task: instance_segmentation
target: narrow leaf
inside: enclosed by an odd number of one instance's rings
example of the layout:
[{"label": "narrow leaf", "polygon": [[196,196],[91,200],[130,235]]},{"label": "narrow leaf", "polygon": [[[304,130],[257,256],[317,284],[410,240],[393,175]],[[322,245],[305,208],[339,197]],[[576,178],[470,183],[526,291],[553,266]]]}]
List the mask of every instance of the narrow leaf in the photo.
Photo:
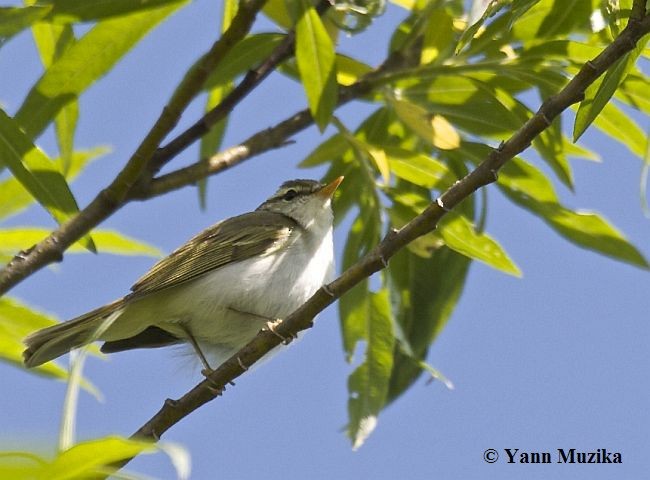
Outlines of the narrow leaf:
[{"label": "narrow leaf", "polygon": [[287,4],[286,0],[268,0],[263,8],[263,12],[266,16],[283,29],[288,30],[292,27],[293,22],[290,14],[287,8]]},{"label": "narrow leaf", "polygon": [[[466,257],[443,246],[424,258],[404,249],[391,258],[389,265],[391,298],[393,299],[396,322],[402,332],[401,345],[396,348],[389,392],[389,402],[394,401],[414,383],[423,371],[423,365],[415,360],[425,361],[430,345],[445,326],[462,293],[471,261]],[[408,344],[409,353],[404,352],[403,344]]]},{"label": "narrow leaf", "polygon": [[391,171],[398,177],[428,189],[435,188],[441,188],[449,183],[451,176],[450,172],[445,164],[426,155],[397,147],[384,147],[390,166]]},{"label": "narrow leaf", "polygon": [[65,105],[74,100],[86,89],[110,70],[121,57],[125,54],[152,28],[181,6],[184,1],[172,5],[102,21],[95,26],[60,57],[43,75],[31,89],[15,117],[16,121],[23,127],[29,138],[37,137]]},{"label": "narrow leaf", "polygon": [[[46,69],[68,49],[76,41],[71,25],[61,25],[39,22],[32,27],[32,34],[40,55],[41,61]],[[78,116],[78,102],[73,100],[61,109],[55,118],[55,127],[56,137],[61,159],[63,160],[63,173],[67,172],[70,167],[74,146],[74,138]]]},{"label": "narrow leaf", "polygon": [[452,41],[454,34],[453,18],[444,8],[440,8],[433,11],[429,17],[427,27],[425,30],[422,42],[422,49],[420,57],[420,63],[423,64],[431,63],[435,61],[439,61],[448,56],[448,54],[442,55],[451,49]]},{"label": "narrow leaf", "polygon": [[47,468],[48,478],[53,480],[79,478],[86,478],[94,474],[101,473],[102,469],[117,461],[133,457],[142,453],[153,453],[156,448],[152,443],[127,439],[119,437],[106,437],[101,439],[82,442],[59,454]]},{"label": "narrow leaf", "polygon": [[[159,257],[163,254],[158,248],[115,231],[98,229],[93,231],[93,237],[99,253],[133,256],[148,256]],[[11,227],[0,229],[0,260],[8,261],[18,252],[34,245],[45,238],[51,233],[48,229],[36,227]],[[74,253],[82,253],[87,251],[78,244],[74,244],[65,252]]]},{"label": "narrow leaf", "polygon": [[338,89],[336,81],[336,61],[334,45],[315,9],[308,0],[298,0],[299,14],[296,24],[296,60],[301,79],[306,93],[311,113],[319,129],[323,131],[329,122],[338,99]]},{"label": "narrow leaf", "polygon": [[[367,339],[366,332],[367,314],[369,295],[367,279],[358,284],[339,300],[339,306],[344,348],[347,360],[351,362],[357,342]],[[372,248],[379,239],[380,229],[379,213],[377,207],[373,205],[370,196],[362,194],[362,200],[366,202],[362,207],[362,214],[353,222],[344,248],[343,261],[344,269],[354,263]]]},{"label": "narrow leaf", "polygon": [[[551,182],[539,169],[519,158],[513,158],[500,171],[497,186],[506,194],[509,199],[538,216],[561,235],[573,243],[583,248],[589,249],[610,257],[645,269],[649,268],[648,262],[638,250],[614,227],[606,220],[596,213],[570,210],[561,205]],[[478,164],[491,150],[484,145],[474,144],[464,144],[461,150],[465,158]]]},{"label": "narrow leaf", "polygon": [[[35,201],[34,197],[29,193],[15,177],[12,176],[8,178],[0,181],[0,220],[21,212]],[[85,167],[89,162],[110,151],[105,147],[99,147],[94,149],[85,151],[74,152],[72,156],[72,161],[66,174],[66,179],[69,181],[73,180]],[[58,170],[63,171],[63,160],[60,158],[54,160],[54,164],[58,167]]]},{"label": "narrow leaf", "polygon": [[393,323],[389,299],[388,290],[384,288],[378,292],[369,294],[367,317],[367,345],[365,361],[351,374],[348,380],[349,399],[348,404],[349,418],[348,435],[353,444],[353,449],[359,448],[375,428],[378,414],[384,406],[387,398],[390,376],[393,364],[393,352],[395,339],[392,327]]},{"label": "narrow leaf", "polygon": [[352,84],[359,80],[363,76],[373,70],[370,66],[360,61],[348,56],[341,54],[336,54],[336,73],[337,71],[336,79],[339,84],[347,86]]},{"label": "narrow leaf", "polygon": [[[15,299],[4,296],[0,300],[0,360],[5,361],[24,369],[22,354],[25,348],[23,341],[27,335],[39,329],[51,326],[57,323],[55,318],[43,312],[38,311]],[[32,373],[65,381],[68,377],[68,371],[52,361],[36,368],[25,370]],[[81,386],[97,396],[97,391],[88,380],[82,379]]]},{"label": "narrow leaf", "polygon": [[521,277],[521,271],[498,243],[485,233],[478,233],[470,221],[463,216],[450,211],[438,224],[438,231],[447,246],[453,250],[466,256],[473,259],[478,260],[496,269],[517,277]]},{"label": "narrow leaf", "polygon": [[576,142],[607,104],[636,62],[642,51],[645,42],[640,41],[636,48],[618,60],[607,72],[602,79],[594,83],[588,87],[585,93],[585,98],[580,104],[575,120],[573,134],[573,141]]},{"label": "narrow leaf", "polygon": [[53,9],[48,17],[52,22],[65,23],[74,23],[94,21],[112,17],[123,16],[139,12],[147,13],[146,11],[154,10],[172,4],[179,4],[185,0],[121,0],[99,1],[75,0],[55,0],[53,3]]},{"label": "narrow leaf", "polygon": [[[210,157],[218,151],[221,145],[228,121],[227,116],[210,127],[209,131],[201,137],[199,153],[199,160],[205,163],[208,163]],[[210,111],[222,102],[222,101],[231,91],[233,87],[233,81],[228,81],[224,83],[213,87],[208,92],[208,96],[205,109],[206,113]],[[237,3],[233,0],[225,0],[223,6],[221,33],[225,32],[228,28],[237,11]],[[205,210],[207,198],[207,186],[208,178],[202,178],[197,183],[200,208]]]},{"label": "narrow leaf", "polygon": [[235,45],[224,57],[218,68],[209,76],[204,85],[205,90],[209,90],[217,86],[226,84],[255,66],[267,57],[284,39],[286,35],[274,33],[259,33],[247,37]]},{"label": "narrow leaf", "polygon": [[435,114],[431,114],[425,109],[418,105],[402,100],[394,100],[391,103],[399,119],[421,138],[430,144],[442,150],[450,150],[458,147],[460,143],[460,136],[454,127],[441,115]]},{"label": "narrow leaf", "polygon": [[39,5],[37,6],[15,7],[0,7],[0,45],[9,38],[30,26],[47,15],[52,9],[52,5]]},{"label": "narrow leaf", "polygon": [[462,49],[471,41],[486,21],[489,18],[494,15],[509,2],[502,0],[494,0],[487,2],[487,5],[478,19],[467,27],[461,36],[457,44],[455,53],[459,54]]},{"label": "narrow leaf", "polygon": [[339,133],[332,136],[323,142],[310,153],[298,166],[301,168],[308,168],[323,164],[323,163],[330,162],[337,158],[341,157],[344,153],[350,149],[350,146],[342,134]]},{"label": "narrow leaf", "polygon": [[630,244],[623,234],[613,227],[604,219],[596,213],[575,211],[566,208],[559,204],[554,190],[547,178],[536,168],[520,159],[514,159],[501,170],[498,185],[510,199],[539,216],[561,235],[573,243],[579,246],[643,268],[648,268],[648,263],[637,249]]},{"label": "narrow leaf", "polygon": [[[13,119],[6,115],[4,111],[0,110],[0,157],[15,177],[45,209],[49,212],[58,223],[62,223],[78,211],[78,206],[65,179],[55,165],[41,150],[37,148],[21,130]],[[95,251],[95,247],[90,236],[85,236],[81,241],[88,250]]]}]

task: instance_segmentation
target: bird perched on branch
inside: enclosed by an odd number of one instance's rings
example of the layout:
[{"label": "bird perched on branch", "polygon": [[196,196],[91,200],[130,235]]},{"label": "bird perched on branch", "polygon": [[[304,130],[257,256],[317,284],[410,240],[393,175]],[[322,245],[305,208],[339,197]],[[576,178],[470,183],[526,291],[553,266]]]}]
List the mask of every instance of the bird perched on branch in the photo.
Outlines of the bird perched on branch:
[{"label": "bird perched on branch", "polygon": [[131,292],[122,298],[66,322],[37,331],[25,339],[24,363],[29,367],[35,367],[96,340],[104,340],[101,352],[110,353],[137,348],[152,348],[188,342],[192,345],[204,365],[204,373],[208,373],[250,341],[266,324],[272,330],[273,322],[286,317],[303,303],[330,278],[333,272],[333,220],[331,198],[344,177],[340,177],[325,185],[313,180],[294,180],[283,183],[277,191],[254,211],[224,220],[204,230],[158,263],[132,286]]}]

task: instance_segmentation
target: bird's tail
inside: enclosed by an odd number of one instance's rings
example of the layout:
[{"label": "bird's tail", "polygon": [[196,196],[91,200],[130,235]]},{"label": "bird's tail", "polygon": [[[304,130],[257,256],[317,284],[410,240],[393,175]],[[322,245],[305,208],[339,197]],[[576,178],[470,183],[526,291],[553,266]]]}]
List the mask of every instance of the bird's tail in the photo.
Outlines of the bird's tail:
[{"label": "bird's tail", "polygon": [[87,344],[97,339],[97,331],[103,329],[103,324],[111,314],[118,314],[126,303],[121,299],[99,308],[66,322],[42,329],[26,337],[24,342],[27,347],[23,353],[24,364],[29,368],[35,367],[54,359],[74,349]]}]

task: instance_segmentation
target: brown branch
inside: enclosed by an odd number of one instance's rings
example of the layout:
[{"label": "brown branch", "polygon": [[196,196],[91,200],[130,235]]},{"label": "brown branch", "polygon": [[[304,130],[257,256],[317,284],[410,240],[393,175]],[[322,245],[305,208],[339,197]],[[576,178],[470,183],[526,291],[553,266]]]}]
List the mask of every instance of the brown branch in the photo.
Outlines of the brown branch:
[{"label": "brown branch", "polygon": [[[193,184],[202,179],[228,169],[261,153],[287,145],[292,136],[315,123],[308,108],[303,109],[272,127],[256,133],[239,144],[222,151],[207,159],[202,159],[186,167],[181,168],[155,178],[146,184],[140,185],[131,191],[131,198],[141,200],[164,194],[177,189]],[[340,88],[336,108],[368,94],[385,83],[386,73],[401,70],[404,60],[399,52],[394,52],[382,65],[367,74],[354,84]]]},{"label": "brown branch", "polygon": [[[204,135],[208,133],[210,128],[226,117],[245,97],[282,63],[293,55],[295,44],[295,29],[291,29],[286,35],[281,44],[277,46],[268,58],[256,68],[247,72],[239,84],[216,106],[208,112],[200,119],[164,146],[157,150],[151,162],[150,170],[153,176],[170,160]],[[322,16],[331,5],[330,0],[321,0],[316,7],[317,13]]]},{"label": "brown branch", "polygon": [[[413,240],[435,229],[438,222],[445,214],[478,189],[496,181],[498,170],[509,160],[530,146],[532,140],[550,125],[552,120],[573,104],[581,100],[587,87],[591,84],[620,58],[634,48],[639,39],[650,31],[650,16],[646,16],[641,21],[631,22],[612,43],[598,56],[585,64],[571,81],[556,95],[547,99],[529,120],[505,142],[491,152],[479,166],[451,187],[437,200],[399,230],[393,230],[368,254],[353,265],[334,281],[316,292],[310,299],[275,328],[277,334],[289,338],[298,332],[310,328],[314,317],[361,281],[384,268],[391,257]],[[161,409],[135,433],[132,437],[157,440],[168,429],[202,405],[216,398],[215,388],[223,389],[247,370],[242,367],[252,365],[281,342],[275,333],[263,330],[255,338],[212,373],[209,378],[200,383],[178,400],[167,400]]]},{"label": "brown branch", "polygon": [[630,14],[630,19],[632,20],[641,21],[645,17],[647,13],[646,0],[633,0],[633,3]]},{"label": "brown branch", "polygon": [[185,76],[149,132],[115,179],[92,200],[90,204],[32,248],[18,255],[0,271],[0,296],[22,280],[34,272],[53,262],[62,260],[64,251],[80,238],[120,208],[129,200],[128,195],[132,188],[146,173],[147,166],[165,136],[174,128],[182,113],[201,90],[207,77],[220,63],[233,46],[247,35],[259,11],[267,0],[247,0],[239,3],[238,10],[229,27],[195,66]]}]

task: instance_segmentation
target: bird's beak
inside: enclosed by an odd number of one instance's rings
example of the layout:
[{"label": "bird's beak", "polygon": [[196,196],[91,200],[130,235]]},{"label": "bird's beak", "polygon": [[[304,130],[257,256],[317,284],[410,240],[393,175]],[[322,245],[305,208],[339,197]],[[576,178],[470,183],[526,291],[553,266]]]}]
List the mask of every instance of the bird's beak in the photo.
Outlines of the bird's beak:
[{"label": "bird's beak", "polygon": [[331,198],[338,187],[343,180],[345,176],[339,176],[331,182],[325,186],[319,191],[318,191],[317,195],[324,199]]}]

